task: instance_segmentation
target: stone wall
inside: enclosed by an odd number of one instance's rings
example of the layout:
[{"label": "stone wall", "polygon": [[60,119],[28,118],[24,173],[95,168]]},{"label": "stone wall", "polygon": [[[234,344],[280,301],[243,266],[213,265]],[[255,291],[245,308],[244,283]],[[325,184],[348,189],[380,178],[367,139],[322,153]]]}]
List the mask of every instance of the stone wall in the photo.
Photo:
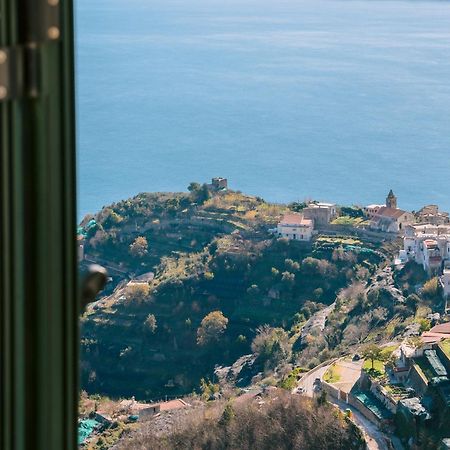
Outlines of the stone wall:
[{"label": "stone wall", "polygon": [[378,427],[382,428],[383,424],[382,423],[374,413],[369,409],[359,400],[351,394],[349,394],[348,399],[348,403],[352,406],[356,408],[361,414],[373,423],[377,425]]},{"label": "stone wall", "polygon": [[439,344],[437,345],[436,345],[434,349],[435,349],[439,358],[449,374],[450,372],[450,358],[444,351],[440,344]]}]

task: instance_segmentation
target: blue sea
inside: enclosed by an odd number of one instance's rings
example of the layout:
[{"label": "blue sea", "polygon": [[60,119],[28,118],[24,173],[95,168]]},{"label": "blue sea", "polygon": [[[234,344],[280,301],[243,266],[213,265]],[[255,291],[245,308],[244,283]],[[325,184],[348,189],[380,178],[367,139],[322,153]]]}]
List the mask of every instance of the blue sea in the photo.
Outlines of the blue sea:
[{"label": "blue sea", "polygon": [[450,211],[450,1],[305,0],[76,0],[79,216],[142,191],[181,191],[192,181],[206,182],[213,176],[227,176],[230,187],[279,203],[310,198],[347,204],[382,203],[390,187],[398,195],[400,208],[416,209],[425,204],[436,203]]}]

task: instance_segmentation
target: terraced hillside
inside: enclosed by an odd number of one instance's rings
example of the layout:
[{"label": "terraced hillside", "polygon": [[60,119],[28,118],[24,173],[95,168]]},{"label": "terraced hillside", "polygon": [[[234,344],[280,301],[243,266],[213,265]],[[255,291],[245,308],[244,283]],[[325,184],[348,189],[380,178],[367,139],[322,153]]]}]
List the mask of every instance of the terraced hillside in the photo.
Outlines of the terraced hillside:
[{"label": "terraced hillside", "polygon": [[[82,320],[82,384],[87,391],[115,396],[134,396],[145,399],[184,394],[198,388],[201,377],[213,378],[214,366],[230,364],[242,355],[251,352],[250,345],[259,327],[266,324],[287,329],[295,352],[302,352],[305,344],[301,342],[301,326],[318,310],[332,304],[341,290],[354,283],[368,278],[376,269],[383,257],[377,250],[366,248],[361,241],[336,238],[318,240],[312,244],[277,239],[268,232],[288,207],[269,204],[260,199],[234,192],[218,193],[199,199],[196,192],[188,194],[141,194],[134,198],[105,208],[95,216],[96,226],[87,236],[86,252],[92,260],[110,261],[132,277],[152,270],[155,275],[141,296],[127,288],[128,279],[115,279],[111,294],[90,307]],[[197,343],[197,331],[206,315],[220,310],[228,321],[222,334],[205,346]],[[129,251],[137,237],[145,237],[148,245],[138,256]],[[147,320],[151,314],[153,325],[149,327]],[[318,349],[318,354],[328,348]]]}]

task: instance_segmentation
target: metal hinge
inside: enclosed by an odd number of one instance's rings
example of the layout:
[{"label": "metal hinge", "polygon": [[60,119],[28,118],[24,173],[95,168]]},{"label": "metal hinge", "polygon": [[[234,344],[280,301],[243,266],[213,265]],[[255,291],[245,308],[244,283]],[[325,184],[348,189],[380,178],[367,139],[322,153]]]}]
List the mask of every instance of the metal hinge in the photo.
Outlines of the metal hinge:
[{"label": "metal hinge", "polygon": [[21,97],[23,89],[23,53],[21,47],[10,47],[8,48],[0,48],[0,101],[5,101],[15,99]]},{"label": "metal hinge", "polygon": [[0,47],[0,102],[18,99],[22,97],[38,97],[40,90],[40,47],[51,41],[59,41],[61,32],[60,27],[60,0],[32,0],[31,7],[27,10],[29,18],[26,22],[27,39],[24,44],[8,47]]}]

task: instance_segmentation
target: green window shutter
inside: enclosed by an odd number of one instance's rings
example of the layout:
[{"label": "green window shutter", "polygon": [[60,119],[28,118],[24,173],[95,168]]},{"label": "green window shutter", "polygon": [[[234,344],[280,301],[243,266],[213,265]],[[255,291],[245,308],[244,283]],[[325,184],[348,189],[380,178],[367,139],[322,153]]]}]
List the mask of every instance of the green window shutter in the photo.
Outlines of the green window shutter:
[{"label": "green window shutter", "polygon": [[18,73],[11,72],[16,79],[24,79],[22,92],[10,92],[13,98],[0,102],[0,376],[1,426],[0,447],[5,450],[54,450],[75,449],[78,390],[78,305],[75,233],[76,222],[73,39],[73,10],[71,1],[63,0],[59,2],[35,0],[0,0],[0,47],[18,53]]}]

